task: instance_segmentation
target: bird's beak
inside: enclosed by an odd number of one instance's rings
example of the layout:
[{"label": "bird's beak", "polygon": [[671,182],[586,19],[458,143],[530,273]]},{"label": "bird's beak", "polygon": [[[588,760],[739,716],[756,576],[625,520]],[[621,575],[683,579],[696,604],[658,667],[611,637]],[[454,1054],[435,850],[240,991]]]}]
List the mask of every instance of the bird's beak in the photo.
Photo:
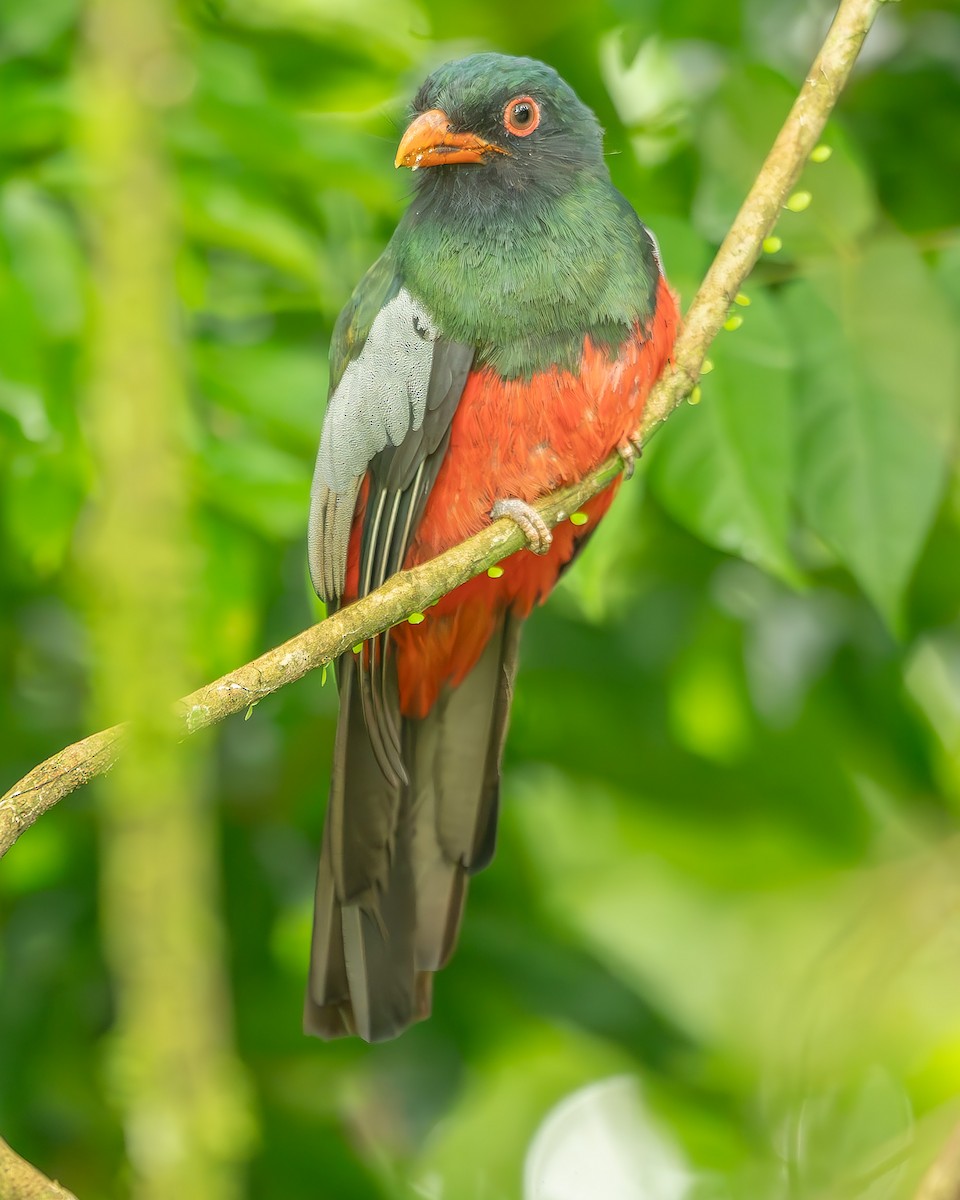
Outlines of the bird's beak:
[{"label": "bird's beak", "polygon": [[405,166],[415,170],[422,167],[450,164],[467,163],[480,164],[488,153],[507,153],[502,148],[486,142],[474,134],[453,131],[446,113],[439,109],[432,109],[416,117],[406,130],[400,142],[395,160],[395,167]]}]

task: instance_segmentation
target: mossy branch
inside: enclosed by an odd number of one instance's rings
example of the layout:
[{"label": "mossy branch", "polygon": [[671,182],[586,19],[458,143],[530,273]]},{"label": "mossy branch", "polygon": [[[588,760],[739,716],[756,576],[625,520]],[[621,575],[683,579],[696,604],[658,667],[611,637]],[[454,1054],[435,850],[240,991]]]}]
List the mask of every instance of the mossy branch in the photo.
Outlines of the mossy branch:
[{"label": "mossy branch", "polygon": [[[822,47],[777,138],[688,311],[675,351],[673,364],[654,388],[645,407],[640,436],[646,440],[696,385],[707,349],[722,327],[730,305],[761,252],[763,240],[769,236],[851,72],[864,39],[884,0],[842,0]],[[392,577],[381,588],[272,650],[176,702],[172,718],[187,735],[235,714],[413,614],[427,609],[441,596],[524,546],[524,536],[506,517],[433,560]],[[39,765],[0,798],[0,855],[6,852],[26,828],[64,796],[111,768],[123,748],[127,726],[117,725],[75,743]],[[583,479],[543,498],[536,506],[550,527],[565,519],[614,479],[623,467],[618,455],[613,455]]]},{"label": "mossy branch", "polygon": [[15,1153],[4,1140],[0,1137],[0,1200],[76,1200],[73,1194],[56,1182],[51,1180],[28,1162]]}]

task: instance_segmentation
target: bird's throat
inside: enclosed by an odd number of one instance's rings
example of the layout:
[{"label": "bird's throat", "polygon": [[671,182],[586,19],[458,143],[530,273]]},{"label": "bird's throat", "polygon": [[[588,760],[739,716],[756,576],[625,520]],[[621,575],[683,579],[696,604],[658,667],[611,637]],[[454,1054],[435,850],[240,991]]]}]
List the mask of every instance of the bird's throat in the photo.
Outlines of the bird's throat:
[{"label": "bird's throat", "polygon": [[616,348],[653,311],[658,270],[646,232],[611,184],[597,179],[553,197],[532,189],[523,194],[502,186],[499,196],[478,194],[469,177],[453,178],[453,171],[469,172],[475,183],[484,167],[437,168],[437,172],[450,172],[449,187],[434,187],[416,197],[396,234],[403,275],[409,287],[449,337],[477,345],[477,364],[490,366],[505,378],[528,377],[551,366],[577,371],[585,335],[598,344]]}]

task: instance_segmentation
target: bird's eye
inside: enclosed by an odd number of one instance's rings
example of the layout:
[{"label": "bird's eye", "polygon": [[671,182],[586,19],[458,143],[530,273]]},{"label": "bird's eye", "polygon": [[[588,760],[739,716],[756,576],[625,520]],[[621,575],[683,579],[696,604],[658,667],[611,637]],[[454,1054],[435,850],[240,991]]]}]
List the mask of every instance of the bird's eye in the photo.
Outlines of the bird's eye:
[{"label": "bird's eye", "polygon": [[528,96],[520,96],[509,101],[504,110],[504,125],[508,132],[521,137],[529,135],[536,129],[540,121],[540,109],[535,100]]}]

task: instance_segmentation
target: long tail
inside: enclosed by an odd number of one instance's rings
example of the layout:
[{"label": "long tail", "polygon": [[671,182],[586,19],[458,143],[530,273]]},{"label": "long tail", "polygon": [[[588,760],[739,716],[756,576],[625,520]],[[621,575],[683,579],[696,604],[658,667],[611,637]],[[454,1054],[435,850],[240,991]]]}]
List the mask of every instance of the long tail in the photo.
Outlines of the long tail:
[{"label": "long tail", "polygon": [[354,1033],[371,1042],[392,1038],[413,1022],[429,1016],[433,973],[445,965],[455,946],[470,875],[486,866],[493,855],[499,804],[500,761],[508,721],[522,620],[505,613],[475,667],[456,689],[446,688],[425,719],[403,719],[400,737],[407,782],[388,780],[380,769],[364,720],[356,660],[347,655],[340,671],[340,708],[330,798],[318,873],[310,969],[304,1016],[305,1031],[327,1039]]}]

